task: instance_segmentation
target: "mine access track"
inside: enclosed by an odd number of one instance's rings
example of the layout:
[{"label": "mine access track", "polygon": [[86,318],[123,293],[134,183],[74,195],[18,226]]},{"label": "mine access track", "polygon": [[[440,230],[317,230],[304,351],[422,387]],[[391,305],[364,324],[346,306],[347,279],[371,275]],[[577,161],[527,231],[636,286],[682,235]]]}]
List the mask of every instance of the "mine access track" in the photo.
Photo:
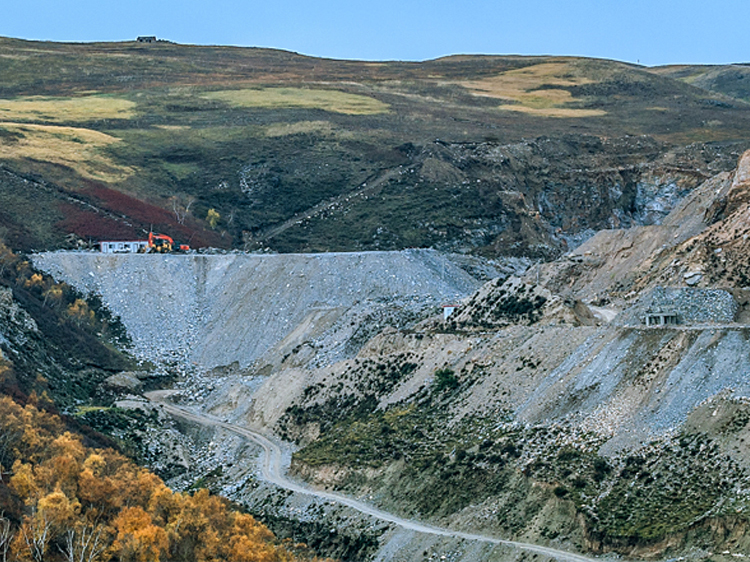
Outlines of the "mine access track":
[{"label": "mine access track", "polygon": [[178,406],[166,401],[166,397],[174,392],[167,390],[147,392],[147,398],[168,413],[174,416],[206,426],[222,428],[251,441],[260,446],[263,452],[259,468],[261,479],[280,488],[293,492],[312,496],[344,505],[371,517],[417,532],[445,537],[462,539],[512,547],[554,558],[564,562],[595,562],[596,559],[566,551],[534,544],[502,539],[438,527],[400,517],[349,497],[332,492],[317,490],[287,477],[282,466],[282,451],[278,445],[266,437],[247,428],[223,421],[215,417]]}]

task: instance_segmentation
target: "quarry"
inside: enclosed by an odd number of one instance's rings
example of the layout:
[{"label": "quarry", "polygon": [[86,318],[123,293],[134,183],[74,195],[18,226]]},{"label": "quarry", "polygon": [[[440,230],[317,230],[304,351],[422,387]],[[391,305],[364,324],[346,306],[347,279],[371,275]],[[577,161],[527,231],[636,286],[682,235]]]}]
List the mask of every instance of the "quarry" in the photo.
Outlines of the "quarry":
[{"label": "quarry", "polygon": [[[168,42],[60,43],[0,38],[0,432],[0,559],[45,561],[422,562],[727,562],[750,557],[750,69],[742,64],[646,66],[612,60],[562,56],[450,56],[423,62],[323,59],[274,49],[189,45]],[[108,548],[84,553],[103,536]]]},{"label": "quarry", "polygon": [[[55,252],[33,255],[34,265],[100,298],[128,327],[134,356],[168,371],[171,390],[141,394],[142,387],[119,384],[117,409],[147,412],[152,422],[135,429],[148,451],[146,458],[178,490],[205,483],[274,524],[277,533],[304,533],[310,543],[346,559],[391,560],[523,560],[527,553],[560,560],[584,560],[577,552],[660,558],[672,552],[701,561],[719,543],[733,557],[750,547],[736,526],[750,502],[746,479],[750,465],[744,442],[750,438],[750,331],[747,296],[742,288],[712,285],[715,252],[701,253],[698,241],[712,231],[731,231],[734,214],[710,224],[708,219],[682,220],[697,204],[708,210],[717,194],[732,199],[745,187],[726,175],[691,193],[660,225],[599,234],[560,260],[534,264],[513,259],[489,261],[430,250],[323,254],[107,255],[94,252]],[[641,251],[629,275],[606,276],[634,251]],[[656,263],[681,263],[670,285]],[[645,232],[663,243],[635,248],[633,241]]]}]

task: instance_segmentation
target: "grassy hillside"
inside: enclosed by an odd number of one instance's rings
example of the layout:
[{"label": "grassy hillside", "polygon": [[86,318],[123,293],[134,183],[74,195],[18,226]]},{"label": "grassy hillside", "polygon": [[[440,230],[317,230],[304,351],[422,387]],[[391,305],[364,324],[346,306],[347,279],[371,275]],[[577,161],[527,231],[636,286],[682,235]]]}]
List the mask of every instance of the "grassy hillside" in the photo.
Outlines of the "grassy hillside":
[{"label": "grassy hillside", "polygon": [[677,79],[683,82],[709,91],[716,94],[723,94],[729,98],[750,102],[750,64],[735,64],[722,66],[708,65],[704,66],[692,65],[675,65],[656,68],[652,70],[659,75]]},{"label": "grassy hillside", "polygon": [[[470,166],[481,150],[514,145],[543,135],[556,138],[648,136],[649,151],[634,149],[636,164],[647,164],[670,149],[691,143],[723,143],[746,140],[750,122],[750,105],[668,75],[620,62],[562,57],[455,56],[419,63],[338,61],[267,49],[124,43],[66,44],[0,39],[0,198],[6,211],[0,220],[9,241],[20,248],[59,248],[71,232],[82,239],[129,238],[153,227],[198,245],[299,251],[458,244],[500,254],[514,243],[497,236],[513,223],[492,207],[500,192],[509,191],[504,177],[495,177],[503,162],[483,160],[483,173],[455,174],[452,168]],[[434,152],[436,144],[471,148],[458,163],[439,155],[424,174],[408,174],[423,167],[425,151]],[[469,194],[470,205],[450,205],[464,181],[486,181],[484,189]],[[491,222],[485,232],[461,241],[460,233],[479,221]],[[374,182],[386,189],[381,198],[361,190]],[[351,196],[367,196],[365,208],[350,208]],[[611,170],[613,154],[603,150],[599,165]],[[307,217],[320,222],[311,232],[299,228]],[[538,245],[533,235],[523,235],[522,247]],[[575,190],[573,180],[548,189]],[[439,163],[447,159],[451,167],[448,179]],[[516,165],[527,172],[531,163],[522,157]],[[523,209],[533,211],[540,201],[528,200]],[[344,238],[339,233],[353,224],[359,227]],[[543,165],[559,172],[557,158]],[[549,220],[531,229],[550,230]],[[453,207],[449,218],[444,217],[446,204]],[[603,184],[622,181],[609,175]],[[220,216],[208,222],[211,208]],[[596,157],[600,148],[585,148]],[[322,214],[320,205],[334,208]]]}]

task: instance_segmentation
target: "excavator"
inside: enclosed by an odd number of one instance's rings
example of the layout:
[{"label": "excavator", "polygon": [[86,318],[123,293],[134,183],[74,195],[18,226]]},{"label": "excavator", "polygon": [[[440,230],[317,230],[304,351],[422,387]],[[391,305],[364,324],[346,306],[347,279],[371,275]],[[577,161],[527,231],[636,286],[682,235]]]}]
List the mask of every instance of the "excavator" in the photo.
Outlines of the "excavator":
[{"label": "excavator", "polygon": [[179,243],[176,244],[170,236],[162,234],[156,234],[152,232],[149,232],[148,245],[146,252],[151,253],[185,252],[190,250],[190,245]]}]

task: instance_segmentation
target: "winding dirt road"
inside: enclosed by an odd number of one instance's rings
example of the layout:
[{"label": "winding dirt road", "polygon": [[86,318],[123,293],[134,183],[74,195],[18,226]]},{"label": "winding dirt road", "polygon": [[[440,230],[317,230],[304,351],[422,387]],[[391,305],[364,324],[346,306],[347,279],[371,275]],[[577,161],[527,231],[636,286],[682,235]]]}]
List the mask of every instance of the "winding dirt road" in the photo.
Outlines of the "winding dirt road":
[{"label": "winding dirt road", "polygon": [[170,403],[165,399],[174,391],[163,390],[146,393],[146,397],[172,415],[207,426],[219,427],[236,434],[257,444],[262,448],[263,454],[260,470],[261,479],[278,487],[294,492],[313,496],[338,503],[380,520],[392,523],[406,529],[422,533],[508,546],[551,557],[564,562],[594,562],[596,559],[565,551],[528,543],[499,539],[482,535],[450,530],[402,518],[374,507],[358,500],[335,493],[313,489],[286,477],[282,462],[282,452],[280,447],[265,436],[240,426],[222,421],[212,416],[196,412]]}]

